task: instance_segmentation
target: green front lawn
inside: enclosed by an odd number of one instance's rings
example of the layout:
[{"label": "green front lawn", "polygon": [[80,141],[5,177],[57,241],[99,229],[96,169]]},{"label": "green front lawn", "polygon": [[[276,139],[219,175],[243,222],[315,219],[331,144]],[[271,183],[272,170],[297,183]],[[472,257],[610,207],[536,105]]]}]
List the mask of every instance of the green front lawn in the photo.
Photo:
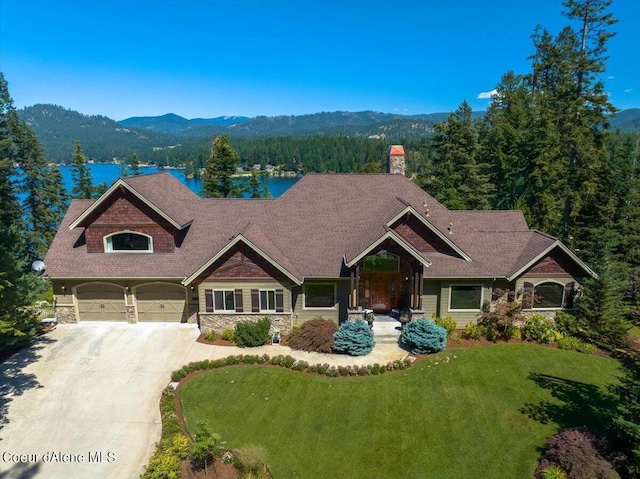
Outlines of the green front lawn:
[{"label": "green front lawn", "polygon": [[267,448],[270,468],[276,478],[452,478],[531,478],[544,440],[564,427],[602,424],[597,411],[611,406],[603,394],[605,385],[615,381],[619,366],[614,360],[528,344],[499,344],[486,347],[448,350],[423,359],[409,369],[371,377],[329,378],[262,366],[234,366],[206,373],[192,379],[181,389],[180,396],[188,429],[192,432],[198,419],[206,418],[230,448],[259,443]]}]

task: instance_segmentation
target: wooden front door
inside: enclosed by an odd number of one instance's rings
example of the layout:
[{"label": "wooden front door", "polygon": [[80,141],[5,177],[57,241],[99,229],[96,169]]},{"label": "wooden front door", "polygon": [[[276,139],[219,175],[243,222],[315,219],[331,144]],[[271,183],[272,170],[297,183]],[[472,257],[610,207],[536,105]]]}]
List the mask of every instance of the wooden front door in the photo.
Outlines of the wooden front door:
[{"label": "wooden front door", "polygon": [[364,275],[364,297],[366,301],[366,308],[374,310],[374,312],[386,313],[397,307],[398,300],[399,280],[399,275],[396,273],[373,273]]}]

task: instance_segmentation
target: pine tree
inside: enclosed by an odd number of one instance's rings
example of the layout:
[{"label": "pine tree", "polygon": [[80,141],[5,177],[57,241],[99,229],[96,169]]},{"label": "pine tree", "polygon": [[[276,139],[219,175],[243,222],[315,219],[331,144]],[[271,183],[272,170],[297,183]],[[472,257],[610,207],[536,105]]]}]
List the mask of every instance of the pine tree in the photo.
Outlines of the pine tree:
[{"label": "pine tree", "polygon": [[17,155],[11,125],[16,123],[17,118],[4,76],[0,71],[0,350],[10,347],[21,346],[31,341],[38,332],[39,325],[34,315],[25,307],[30,303],[29,290],[29,279],[25,271],[27,266],[22,255],[24,244],[19,232],[23,229],[20,207],[12,180],[16,175],[14,165]]},{"label": "pine tree", "polygon": [[434,155],[431,171],[424,172],[425,176],[422,180],[424,189],[434,196],[446,206],[452,209],[488,209],[490,205],[493,186],[490,182],[486,164],[477,162],[481,159],[480,153],[479,130],[478,125],[473,121],[471,108],[465,100],[456,111],[450,115],[447,121],[436,125],[436,135],[433,141]]},{"label": "pine tree", "polygon": [[140,165],[136,153],[133,153],[129,167],[130,167],[130,171],[129,174],[136,175],[137,175],[141,174],[140,169]]},{"label": "pine tree", "polygon": [[261,194],[260,179],[256,170],[252,170],[251,175],[247,183],[248,189],[249,194],[251,198],[261,198],[262,196]]},{"label": "pine tree", "polygon": [[582,334],[592,342],[608,349],[622,348],[627,346],[626,338],[629,327],[624,317],[623,298],[625,290],[626,270],[623,265],[612,260],[609,246],[605,243],[600,243],[602,251],[596,267],[598,278],[589,278],[584,281],[582,296],[577,300],[579,322],[582,328]]},{"label": "pine tree", "polygon": [[26,196],[23,202],[23,211],[25,226],[23,234],[25,242],[24,256],[31,261],[44,257],[62,219],[66,206],[59,170],[54,166],[57,176],[47,164],[42,150],[33,131],[23,122],[19,122],[12,127],[16,148],[16,163],[19,165],[21,172],[18,190]]},{"label": "pine tree", "polygon": [[599,179],[596,173],[606,161],[605,139],[608,120],[615,109],[608,99],[601,76],[605,69],[606,42],[613,34],[606,29],[616,22],[605,10],[610,4],[610,0],[567,0],[562,4],[568,9],[564,13],[570,20],[578,22],[578,30],[566,27],[554,38],[545,30],[538,30],[533,37],[536,51],[532,58],[533,71],[529,78],[531,88],[535,93],[536,107],[550,120],[555,137],[549,136],[545,141],[545,164],[558,163],[563,165],[566,182],[557,198],[554,193],[554,200],[562,202],[560,232],[564,240],[574,236],[579,245],[583,230],[575,227],[575,221],[585,206],[596,200],[593,194],[598,188]]},{"label": "pine tree", "polygon": [[84,199],[89,199],[93,198],[94,190],[91,173],[86,164],[87,159],[82,152],[80,141],[76,139],[71,168],[72,179],[74,184],[72,191],[73,198]]},{"label": "pine tree", "polygon": [[239,156],[229,143],[229,139],[228,135],[222,135],[215,138],[212,143],[210,156],[205,169],[203,181],[203,197],[217,198],[240,197],[242,193],[233,176],[236,174],[239,163]]}]

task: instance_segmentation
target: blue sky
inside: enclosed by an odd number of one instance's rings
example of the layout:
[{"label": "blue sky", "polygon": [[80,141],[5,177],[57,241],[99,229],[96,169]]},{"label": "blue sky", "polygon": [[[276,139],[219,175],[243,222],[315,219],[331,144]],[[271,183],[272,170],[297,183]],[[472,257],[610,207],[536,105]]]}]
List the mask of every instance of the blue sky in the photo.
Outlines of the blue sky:
[{"label": "blue sky", "polygon": [[[88,114],[102,114],[119,121],[132,116],[159,115],[170,112],[189,118],[231,115],[295,115],[328,111],[374,111],[409,114],[453,111],[465,98],[475,110],[485,110],[489,102],[482,93],[490,92],[509,69],[522,74],[530,71],[528,57],[533,51],[531,35],[538,24],[556,34],[568,21],[562,14],[561,0],[235,0],[0,0],[0,65],[16,107],[48,102]],[[619,109],[640,108],[640,2],[636,0],[615,0],[610,10],[620,21],[612,28],[618,33],[610,41],[605,83],[612,101]]]}]

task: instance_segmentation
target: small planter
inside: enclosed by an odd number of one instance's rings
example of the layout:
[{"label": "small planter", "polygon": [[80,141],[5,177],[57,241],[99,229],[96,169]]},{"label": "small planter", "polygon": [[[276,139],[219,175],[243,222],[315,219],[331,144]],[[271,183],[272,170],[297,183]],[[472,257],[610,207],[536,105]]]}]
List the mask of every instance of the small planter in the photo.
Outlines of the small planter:
[{"label": "small planter", "polygon": [[365,310],[364,317],[365,320],[368,324],[370,328],[372,328],[375,317],[374,319],[374,314],[372,310]]}]

